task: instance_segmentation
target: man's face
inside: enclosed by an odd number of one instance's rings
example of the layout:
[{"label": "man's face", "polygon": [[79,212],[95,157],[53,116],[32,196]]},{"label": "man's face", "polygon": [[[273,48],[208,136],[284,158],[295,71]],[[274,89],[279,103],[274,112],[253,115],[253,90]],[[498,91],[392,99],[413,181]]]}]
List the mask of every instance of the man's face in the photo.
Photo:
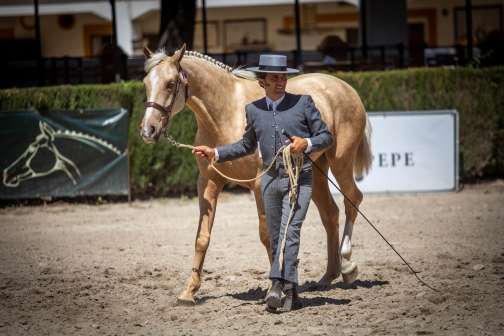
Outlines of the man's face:
[{"label": "man's face", "polygon": [[280,73],[267,73],[265,79],[259,79],[259,84],[265,89],[266,93],[269,97],[277,97],[279,98],[285,93],[287,81],[287,75]]}]

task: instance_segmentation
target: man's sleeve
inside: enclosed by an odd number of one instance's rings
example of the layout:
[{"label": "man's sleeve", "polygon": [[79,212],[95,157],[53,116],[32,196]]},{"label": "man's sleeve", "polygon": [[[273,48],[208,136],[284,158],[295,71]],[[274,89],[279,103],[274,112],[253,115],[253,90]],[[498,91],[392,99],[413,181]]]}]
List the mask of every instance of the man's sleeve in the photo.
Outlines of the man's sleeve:
[{"label": "man's sleeve", "polygon": [[307,123],[309,130],[311,143],[312,147],[311,151],[317,152],[325,149],[331,146],[333,142],[333,139],[330,132],[328,130],[326,123],[322,120],[321,115],[319,111],[316,107],[314,102],[311,96],[307,96],[305,107],[305,112]]},{"label": "man's sleeve", "polygon": [[218,159],[215,159],[220,163],[240,158],[244,156],[249,155],[254,153],[257,147],[256,133],[254,129],[250,120],[249,114],[250,113],[246,112],[247,124],[246,122],[245,132],[242,138],[238,141],[232,144],[225,146],[217,148],[218,155]]}]

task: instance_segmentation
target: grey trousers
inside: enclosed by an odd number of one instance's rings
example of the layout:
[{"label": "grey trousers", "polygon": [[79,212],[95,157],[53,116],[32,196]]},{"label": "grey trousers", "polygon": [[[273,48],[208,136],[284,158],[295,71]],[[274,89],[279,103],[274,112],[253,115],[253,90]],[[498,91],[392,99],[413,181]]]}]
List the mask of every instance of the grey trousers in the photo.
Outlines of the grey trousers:
[{"label": "grey trousers", "polygon": [[311,198],[313,185],[313,174],[311,168],[304,167],[299,176],[297,196],[294,206],[294,212],[287,232],[286,243],[284,251],[283,267],[281,273],[279,267],[279,259],[282,242],[286,226],[290,211],[289,196],[290,182],[283,165],[271,170],[261,178],[261,187],[263,199],[268,226],[273,263],[269,275],[271,279],[275,278],[284,280],[298,284],[298,274],[297,269],[300,240],[301,227],[306,215]]}]

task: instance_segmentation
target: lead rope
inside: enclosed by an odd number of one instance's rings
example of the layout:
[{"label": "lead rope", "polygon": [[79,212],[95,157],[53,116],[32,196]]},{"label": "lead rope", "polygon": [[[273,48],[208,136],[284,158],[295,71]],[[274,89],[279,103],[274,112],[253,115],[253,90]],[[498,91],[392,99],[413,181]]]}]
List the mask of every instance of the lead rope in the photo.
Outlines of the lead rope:
[{"label": "lead rope", "polygon": [[[247,180],[238,180],[227,177],[215,168],[209,160],[209,162],[212,168],[222,176],[234,182],[250,182],[262,177],[265,173],[271,169],[281,151],[283,150],[283,158],[291,183],[291,189],[289,193],[291,208],[289,218],[284,233],[284,237],[282,242],[281,253],[279,259],[280,267],[280,271],[282,271],[283,257],[283,253],[286,242],[286,234],[291,218],[293,211],[297,187],[297,183],[299,175],[299,171],[303,164],[303,157],[306,156],[311,163],[326,177],[331,184],[337,188],[341,193],[358,212],[391,248],[404,262],[418,280],[424,285],[435,292],[439,292],[440,291],[430,286],[418,277],[417,273],[409,264],[368,219],[350,200],[341,190],[322,170],[318,165],[313,162],[308,155],[301,155],[296,155],[294,159],[294,166],[289,158],[290,154],[290,145],[288,146],[282,146],[278,151],[269,167],[260,175],[253,179]],[[169,137],[165,129],[165,137],[170,141],[173,146],[185,148],[194,149],[193,146],[181,144],[169,138]],[[282,132],[291,140],[290,136],[284,131]],[[294,175],[292,167],[297,171]],[[301,159],[297,158],[301,156]]]},{"label": "lead rope", "polygon": [[[277,157],[282,153],[282,157],[286,171],[289,177],[290,185],[289,196],[290,212],[284,232],[279,258],[279,270],[282,271],[283,267],[283,258],[286,241],[286,236],[292,217],[296,199],[299,174],[304,162],[304,155],[291,154],[290,145],[282,146],[277,152],[271,163],[266,170],[254,178],[242,180],[232,178],[225,175],[216,168],[211,160],[207,160],[210,166],[221,176],[235,183],[241,183],[252,182],[260,178],[270,170],[276,162]],[[183,148],[194,149],[194,146],[182,144],[174,140],[170,139],[165,130],[165,136],[173,146]]]},{"label": "lead rope", "polygon": [[303,154],[300,155],[294,154],[291,157],[290,149],[290,145],[284,149],[283,154],[283,161],[290,180],[289,200],[290,206],[290,212],[286,226],[284,230],[284,234],[281,247],[279,258],[279,271],[282,272],[283,267],[284,251],[286,243],[286,239],[287,233],[292,217],[296,199],[298,184],[299,173],[304,162]]}]

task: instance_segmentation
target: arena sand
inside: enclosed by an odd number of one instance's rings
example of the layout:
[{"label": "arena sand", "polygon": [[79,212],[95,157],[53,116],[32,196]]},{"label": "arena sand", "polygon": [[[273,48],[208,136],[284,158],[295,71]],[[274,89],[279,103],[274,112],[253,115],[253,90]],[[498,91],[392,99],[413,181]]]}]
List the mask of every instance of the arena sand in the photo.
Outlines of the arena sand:
[{"label": "arena sand", "polygon": [[[159,199],[131,204],[79,205],[64,203],[3,209],[0,218],[0,335],[375,335],[504,335],[504,180],[466,186],[460,193],[366,196],[361,209],[426,282],[441,292],[434,292],[417,281],[410,271],[362,217],[358,217],[354,231],[352,259],[359,263],[359,279],[351,286],[346,286],[339,277],[330,288],[317,288],[313,285],[324,274],[326,259],[326,235],[313,203],[303,226],[299,272],[301,295],[305,308],[290,313],[272,314],[265,312],[263,299],[268,285],[267,276],[269,265],[265,250],[259,239],[256,208],[249,194],[224,193],[220,197],[216,219],[205,264],[201,289],[196,293],[196,307],[176,307],[176,299],[183,290],[191,271],[198,217],[198,200]],[[336,197],[337,204],[342,207],[342,197]]]}]

